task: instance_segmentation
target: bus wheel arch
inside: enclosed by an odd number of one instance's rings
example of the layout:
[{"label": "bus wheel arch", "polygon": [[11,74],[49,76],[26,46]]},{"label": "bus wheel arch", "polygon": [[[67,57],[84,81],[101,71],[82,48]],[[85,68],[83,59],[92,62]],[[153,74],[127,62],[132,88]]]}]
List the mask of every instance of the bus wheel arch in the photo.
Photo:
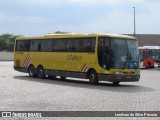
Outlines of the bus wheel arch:
[{"label": "bus wheel arch", "polygon": [[43,79],[45,76],[45,70],[43,66],[41,65],[40,64],[37,68],[37,72],[38,78]]},{"label": "bus wheel arch", "polygon": [[36,72],[35,68],[33,64],[30,64],[28,68],[28,73],[30,77],[36,77]]},{"label": "bus wheel arch", "polygon": [[90,83],[94,85],[98,84],[98,76],[96,70],[92,68],[90,68],[87,72],[87,76],[85,76],[89,79]]},{"label": "bus wheel arch", "polygon": [[150,68],[151,67],[151,63],[149,62],[148,61],[146,68]]}]

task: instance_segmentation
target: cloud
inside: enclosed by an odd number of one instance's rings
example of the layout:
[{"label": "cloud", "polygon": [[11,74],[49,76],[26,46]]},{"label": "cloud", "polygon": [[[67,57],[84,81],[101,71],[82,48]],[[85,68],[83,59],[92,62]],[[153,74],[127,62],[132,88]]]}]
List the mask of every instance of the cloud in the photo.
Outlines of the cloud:
[{"label": "cloud", "polygon": [[75,3],[84,4],[101,4],[116,5],[121,4],[130,0],[27,0],[23,1],[19,0],[14,0],[21,3],[35,4],[40,5],[38,4],[48,5],[52,5],[63,4],[67,3],[70,4],[74,3],[77,4]]},{"label": "cloud", "polygon": [[136,23],[137,33],[160,33],[159,27],[160,16],[159,18],[160,10],[160,2],[155,0],[151,1],[139,0],[24,0],[26,1],[18,0],[13,1],[9,0],[1,0],[6,4],[0,4],[1,9],[0,14],[0,32],[9,32],[14,33],[14,32],[26,35],[37,35],[54,32],[58,30],[63,31],[69,32],[90,33],[94,32],[101,33],[133,33],[133,8],[134,4],[136,8]]},{"label": "cloud", "polygon": [[133,2],[138,3],[142,3],[146,1],[144,0],[129,0],[129,2],[132,2],[135,3]]},{"label": "cloud", "polygon": [[17,23],[21,21],[31,23],[43,23],[47,21],[48,20],[44,18],[39,16],[30,16],[16,15],[9,14],[2,12],[0,12],[0,20],[3,21],[8,22],[6,21],[11,22],[13,22],[11,23],[16,22]]},{"label": "cloud", "polygon": [[79,3],[88,3],[92,4],[97,3],[105,3],[108,4],[106,3],[111,4],[117,4],[123,2],[125,0],[68,0],[68,2]]},{"label": "cloud", "polygon": [[[61,0],[25,0],[25,2],[27,2],[31,4],[48,4],[46,5],[53,4],[60,4],[61,2]],[[24,1],[23,0],[23,2],[24,2]]]}]

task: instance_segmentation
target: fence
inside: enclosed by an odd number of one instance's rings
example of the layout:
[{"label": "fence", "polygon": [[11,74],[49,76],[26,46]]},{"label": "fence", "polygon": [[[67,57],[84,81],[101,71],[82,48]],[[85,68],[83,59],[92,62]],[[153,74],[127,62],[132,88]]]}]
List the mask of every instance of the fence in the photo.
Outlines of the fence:
[{"label": "fence", "polygon": [[14,57],[14,53],[12,52],[0,52],[0,61],[13,61]]}]

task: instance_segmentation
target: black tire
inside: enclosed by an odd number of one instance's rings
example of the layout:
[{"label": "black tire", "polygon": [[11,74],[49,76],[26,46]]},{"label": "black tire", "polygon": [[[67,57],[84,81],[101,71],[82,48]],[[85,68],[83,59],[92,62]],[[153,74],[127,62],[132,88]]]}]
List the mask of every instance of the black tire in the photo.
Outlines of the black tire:
[{"label": "black tire", "polygon": [[45,77],[44,68],[41,66],[39,66],[37,70],[38,78],[43,79]]},{"label": "black tire", "polygon": [[48,75],[48,78],[51,79],[55,79],[56,77],[57,76],[52,76]]},{"label": "black tire", "polygon": [[96,85],[98,84],[98,78],[97,74],[95,70],[91,70],[93,71],[90,71],[88,75],[89,81],[91,84]]},{"label": "black tire", "polygon": [[115,86],[119,85],[120,82],[113,82],[114,87]]},{"label": "black tire", "polygon": [[65,80],[67,78],[65,77],[60,76],[61,79]]},{"label": "black tire", "polygon": [[36,78],[35,69],[33,65],[31,65],[30,67],[29,65],[28,72],[29,76],[34,78],[35,76]]}]

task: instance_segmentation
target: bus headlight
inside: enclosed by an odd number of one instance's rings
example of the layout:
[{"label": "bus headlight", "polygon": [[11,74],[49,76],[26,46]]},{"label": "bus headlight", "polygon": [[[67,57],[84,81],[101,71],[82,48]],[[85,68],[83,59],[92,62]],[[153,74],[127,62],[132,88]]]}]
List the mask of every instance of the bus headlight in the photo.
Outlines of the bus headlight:
[{"label": "bus headlight", "polygon": [[114,71],[113,74],[124,74],[122,72]]},{"label": "bus headlight", "polygon": [[140,74],[140,72],[138,71],[136,71],[135,74]]}]

